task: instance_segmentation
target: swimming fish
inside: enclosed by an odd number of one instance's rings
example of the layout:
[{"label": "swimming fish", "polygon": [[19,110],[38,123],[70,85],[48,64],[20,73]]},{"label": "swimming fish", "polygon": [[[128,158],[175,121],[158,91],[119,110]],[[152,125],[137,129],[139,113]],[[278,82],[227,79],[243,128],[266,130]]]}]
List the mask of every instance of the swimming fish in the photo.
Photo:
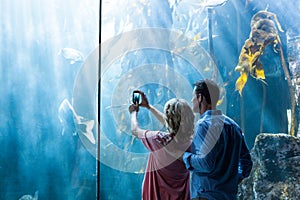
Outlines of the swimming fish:
[{"label": "swimming fish", "polygon": [[228,0],[204,0],[203,2],[202,0],[202,5],[206,7],[215,7],[222,6],[227,3]]},{"label": "swimming fish", "polygon": [[93,144],[97,143],[96,142],[93,133],[92,129],[94,128],[95,122],[94,120],[90,120],[83,117],[77,114],[73,107],[67,99],[64,99],[62,103],[60,105],[58,111],[59,111],[58,116],[60,122],[62,126],[62,133],[60,134],[64,135],[67,132],[71,132],[74,136],[78,134],[82,139],[83,137]]},{"label": "swimming fish", "polygon": [[77,62],[83,62],[83,56],[81,52],[72,48],[66,48],[68,47],[60,49],[59,53],[58,54],[63,56],[65,59],[70,60],[70,63],[71,65],[76,63]]},{"label": "swimming fish", "polygon": [[75,112],[72,106],[67,99],[64,99],[60,105],[58,111],[58,116],[62,129],[61,134],[64,135],[67,133],[72,133],[72,135],[76,135],[76,131],[74,114]]},{"label": "swimming fish", "polygon": [[[265,77],[264,70],[262,64],[258,58],[263,54],[264,50],[269,44],[273,44],[273,48],[276,53],[276,46],[281,44],[280,38],[278,34],[278,30],[283,32],[281,27],[275,14],[264,10],[258,12],[252,17],[251,22],[251,31],[248,39],[246,40],[240,53],[239,60],[235,70],[236,71],[240,72],[240,76],[236,82],[236,89],[242,96],[242,91],[247,81],[249,73],[253,77],[264,82]],[[277,28],[274,22],[276,22]]]},{"label": "swimming fish", "polygon": [[34,195],[34,196],[27,194],[28,195],[24,195],[18,199],[21,200],[38,200],[38,191],[36,191]]}]

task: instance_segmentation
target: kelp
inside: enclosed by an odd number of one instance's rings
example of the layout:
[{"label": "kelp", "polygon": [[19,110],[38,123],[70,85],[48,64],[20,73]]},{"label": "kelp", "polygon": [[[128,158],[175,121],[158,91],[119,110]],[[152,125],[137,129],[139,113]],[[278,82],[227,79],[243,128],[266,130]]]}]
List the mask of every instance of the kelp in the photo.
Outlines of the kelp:
[{"label": "kelp", "polygon": [[[269,44],[273,44],[274,50],[276,53],[276,47],[279,45],[281,48],[281,43],[280,38],[278,34],[278,28],[282,33],[283,31],[279,23],[275,14],[264,10],[258,12],[252,17],[251,22],[251,31],[249,37],[245,42],[239,56],[239,61],[234,71],[240,72],[240,76],[236,82],[236,89],[242,96],[242,91],[247,81],[249,73],[253,77],[262,81],[265,79],[264,70],[262,64],[259,59],[262,54],[263,54],[264,50]],[[276,22],[277,28],[274,22]]]},{"label": "kelp", "polygon": [[277,49],[279,49],[283,70],[289,86],[291,105],[291,114],[290,135],[294,136],[295,132],[295,101],[294,88],[292,84],[290,75],[284,57],[281,41],[279,36],[278,31],[283,32],[280,24],[275,14],[266,10],[263,10],[258,12],[252,17],[251,22],[251,31],[249,37],[245,42],[239,56],[239,60],[237,65],[234,71],[240,72],[240,76],[237,80],[235,86],[236,89],[242,97],[242,91],[248,79],[249,74],[254,78],[260,80],[265,84],[265,75],[264,70],[262,64],[259,59],[263,54],[266,47],[271,44],[273,45],[273,50],[277,53]]}]

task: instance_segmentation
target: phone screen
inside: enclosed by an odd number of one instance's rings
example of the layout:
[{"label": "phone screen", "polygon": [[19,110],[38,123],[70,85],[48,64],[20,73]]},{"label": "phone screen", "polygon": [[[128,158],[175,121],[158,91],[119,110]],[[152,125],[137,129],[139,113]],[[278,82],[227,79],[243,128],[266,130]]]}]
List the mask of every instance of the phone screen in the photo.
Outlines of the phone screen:
[{"label": "phone screen", "polygon": [[141,97],[140,93],[136,92],[133,92],[132,100],[133,104],[136,104],[137,105],[141,103]]}]

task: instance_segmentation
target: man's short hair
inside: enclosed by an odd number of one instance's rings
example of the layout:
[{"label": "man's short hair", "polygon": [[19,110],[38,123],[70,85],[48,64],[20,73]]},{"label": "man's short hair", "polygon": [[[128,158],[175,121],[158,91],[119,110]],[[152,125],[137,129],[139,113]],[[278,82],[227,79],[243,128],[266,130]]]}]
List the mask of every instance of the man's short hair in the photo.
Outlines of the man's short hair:
[{"label": "man's short hair", "polygon": [[203,80],[201,80],[195,83],[194,84],[196,95],[202,94],[205,98],[208,104],[215,105],[216,105],[218,100],[219,100],[220,91],[218,86],[214,81],[207,79]]}]

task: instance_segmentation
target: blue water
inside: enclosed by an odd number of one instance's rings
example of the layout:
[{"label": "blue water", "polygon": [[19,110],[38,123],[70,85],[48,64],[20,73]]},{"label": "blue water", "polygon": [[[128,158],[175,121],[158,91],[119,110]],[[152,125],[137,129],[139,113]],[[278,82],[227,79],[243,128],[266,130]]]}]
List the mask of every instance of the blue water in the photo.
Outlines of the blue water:
[{"label": "blue water", "polygon": [[[249,149],[253,147],[256,135],[262,132],[287,132],[288,126],[286,111],[289,107],[289,96],[279,54],[274,52],[271,47],[266,48],[261,60],[265,70],[267,85],[250,77],[244,89],[242,98],[235,90],[235,82],[239,75],[234,69],[237,64],[240,51],[245,40],[249,37],[251,17],[258,11],[267,8],[276,15],[284,31],[280,35],[287,62],[286,35],[287,30],[298,36],[300,22],[298,14],[300,7],[299,3],[286,3],[285,1],[227,0],[224,5],[212,7],[212,35],[214,59],[209,44],[208,15],[207,8],[198,1],[179,0],[175,1],[148,0],[144,1],[101,1],[102,12],[99,14],[100,0],[88,0],[80,2],[51,0],[46,2],[31,0],[24,2],[3,0],[1,4],[0,55],[0,95],[0,199],[18,199],[24,195],[34,195],[38,190],[38,199],[129,199],[139,199],[148,153],[139,140],[131,136],[128,106],[131,101],[131,92],[135,89],[141,89],[146,93],[151,104],[161,110],[168,99],[175,97],[183,98],[190,102],[192,95],[193,83],[199,79],[215,77],[221,88],[223,101],[218,108],[235,120],[243,129]],[[145,129],[163,130],[164,128],[147,110],[141,109],[139,116],[140,124]],[[101,44],[99,49],[99,22],[101,22]],[[207,2],[214,6],[220,2],[215,0]],[[101,124],[98,129],[98,118]]]},{"label": "blue water", "polygon": [[[95,187],[96,183],[95,179],[96,167],[94,157],[86,151],[78,137],[73,135],[72,124],[72,116],[68,115],[66,119],[69,123],[64,134],[62,134],[63,127],[59,119],[59,108],[64,99],[72,101],[74,82],[84,60],[99,44],[99,1],[89,0],[80,2],[51,0],[47,1],[32,0],[26,1],[12,1],[2,0],[1,5],[0,39],[2,48],[0,50],[0,74],[1,84],[0,89],[1,93],[0,104],[1,121],[0,126],[0,149],[1,153],[0,160],[0,199],[17,199],[26,194],[33,195],[38,190],[38,199],[75,199],[76,194],[80,199],[95,199],[96,195]],[[83,194],[78,194],[81,188]]]},{"label": "blue water", "polygon": [[[183,1],[131,1],[115,4],[108,1],[103,3],[102,33],[101,98],[101,113],[100,132],[102,139],[100,144],[101,178],[101,199],[117,199],[121,196],[126,199],[139,199],[141,194],[141,186],[147,158],[147,151],[138,140],[132,137],[130,133],[128,107],[132,90],[141,88],[149,97],[149,101],[161,110],[167,99],[174,97],[180,97],[190,100],[191,96],[192,84],[200,78],[212,78],[214,65],[208,41],[208,15],[207,8],[203,7],[199,1]],[[287,62],[286,47],[286,34],[287,30],[299,33],[299,22],[290,19],[299,18],[298,13],[299,7],[279,1],[228,1],[222,6],[213,7],[212,18],[212,32],[214,52],[218,69],[218,82],[222,88],[224,100],[219,107],[223,112],[235,120],[243,129],[249,149],[253,147],[256,135],[262,132],[269,132],[273,133],[282,132],[287,133],[288,125],[286,111],[289,107],[289,96],[279,54],[274,52],[271,46],[266,47],[261,60],[265,70],[267,85],[249,76],[242,98],[235,90],[235,82],[239,75],[234,69],[237,64],[239,54],[245,40],[249,37],[251,17],[258,11],[266,9],[276,14],[279,21],[285,32],[279,32]],[[148,111],[142,109],[139,114],[141,126],[146,129],[160,130],[159,123],[152,118]],[[221,1],[209,1],[213,4]],[[184,46],[188,49],[180,48]]]}]

